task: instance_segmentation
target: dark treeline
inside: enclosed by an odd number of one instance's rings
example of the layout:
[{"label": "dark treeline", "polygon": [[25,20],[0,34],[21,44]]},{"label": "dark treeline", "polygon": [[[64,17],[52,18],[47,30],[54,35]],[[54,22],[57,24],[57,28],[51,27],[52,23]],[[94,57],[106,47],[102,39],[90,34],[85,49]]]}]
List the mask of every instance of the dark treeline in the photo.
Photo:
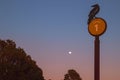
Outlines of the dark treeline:
[{"label": "dark treeline", "polygon": [[[44,78],[42,69],[38,67],[38,66],[34,60],[32,60],[30,55],[26,55],[28,54],[24,51],[25,50],[19,47],[17,49],[16,44],[14,41],[10,40],[0,40],[0,80],[45,80],[45,78]],[[70,69],[64,76],[64,80],[81,80],[81,78],[77,72],[73,69]]]}]

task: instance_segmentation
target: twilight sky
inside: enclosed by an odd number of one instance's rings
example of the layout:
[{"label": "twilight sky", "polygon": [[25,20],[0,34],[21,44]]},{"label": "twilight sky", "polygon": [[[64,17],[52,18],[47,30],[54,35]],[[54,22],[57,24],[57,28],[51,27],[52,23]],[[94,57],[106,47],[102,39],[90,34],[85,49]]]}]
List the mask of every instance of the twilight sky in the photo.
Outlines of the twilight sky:
[{"label": "twilight sky", "polygon": [[[28,55],[31,55],[32,59],[34,59],[37,63],[39,67],[43,69],[45,79],[60,80],[64,79],[64,75],[66,74],[68,69],[74,69],[79,73],[83,80],[93,80],[94,78],[94,37],[89,34],[87,27],[88,29],[87,21],[89,12],[92,8],[90,6],[96,3],[100,4],[100,10],[99,14],[96,16],[104,18],[107,22],[107,26],[108,24],[107,30],[104,35],[103,34],[100,38],[101,44],[101,51],[100,55],[101,63],[100,69],[101,73],[101,80],[120,80],[120,41],[120,35],[119,37],[120,31],[120,25],[119,27],[120,21],[120,0],[0,0],[0,39],[11,39],[16,42],[17,46],[24,48]],[[71,53],[73,54],[68,54],[69,51],[73,52]]]}]

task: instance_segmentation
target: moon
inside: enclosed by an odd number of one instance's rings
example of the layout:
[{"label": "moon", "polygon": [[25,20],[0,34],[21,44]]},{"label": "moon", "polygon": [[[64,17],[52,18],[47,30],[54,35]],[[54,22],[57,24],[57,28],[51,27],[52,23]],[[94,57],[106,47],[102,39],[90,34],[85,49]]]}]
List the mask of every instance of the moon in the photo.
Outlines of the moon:
[{"label": "moon", "polygon": [[70,51],[67,53],[72,54],[72,52]]}]

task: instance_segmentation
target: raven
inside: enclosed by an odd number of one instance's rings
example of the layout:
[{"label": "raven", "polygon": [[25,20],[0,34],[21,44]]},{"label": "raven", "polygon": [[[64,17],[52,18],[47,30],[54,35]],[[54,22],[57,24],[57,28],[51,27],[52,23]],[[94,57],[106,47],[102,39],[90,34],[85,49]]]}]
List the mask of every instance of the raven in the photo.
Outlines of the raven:
[{"label": "raven", "polygon": [[94,5],[90,6],[93,7],[94,7],[90,12],[88,16],[89,17],[88,21],[88,25],[91,21],[99,11],[100,9],[99,5],[97,4]]}]

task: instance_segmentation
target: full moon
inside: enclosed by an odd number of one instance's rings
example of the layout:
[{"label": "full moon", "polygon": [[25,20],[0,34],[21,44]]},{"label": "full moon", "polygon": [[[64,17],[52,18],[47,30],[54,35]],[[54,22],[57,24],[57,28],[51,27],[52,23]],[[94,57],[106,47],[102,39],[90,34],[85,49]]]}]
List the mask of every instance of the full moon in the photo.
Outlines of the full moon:
[{"label": "full moon", "polygon": [[72,54],[72,52],[70,51],[67,53]]}]

